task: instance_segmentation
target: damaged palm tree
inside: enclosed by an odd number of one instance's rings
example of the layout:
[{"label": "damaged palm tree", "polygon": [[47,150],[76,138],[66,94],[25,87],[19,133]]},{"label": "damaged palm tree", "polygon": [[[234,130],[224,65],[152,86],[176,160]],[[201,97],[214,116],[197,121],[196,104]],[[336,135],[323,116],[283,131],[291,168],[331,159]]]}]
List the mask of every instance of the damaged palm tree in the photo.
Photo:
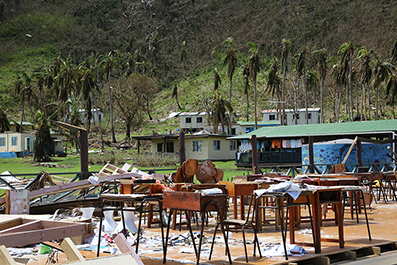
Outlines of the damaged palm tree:
[{"label": "damaged palm tree", "polygon": [[48,162],[52,161],[47,152],[46,147],[50,146],[52,143],[52,139],[50,133],[50,126],[48,121],[45,117],[43,112],[39,111],[37,111],[35,116],[38,128],[38,130],[36,134],[36,145],[34,151],[34,161],[39,162]]}]

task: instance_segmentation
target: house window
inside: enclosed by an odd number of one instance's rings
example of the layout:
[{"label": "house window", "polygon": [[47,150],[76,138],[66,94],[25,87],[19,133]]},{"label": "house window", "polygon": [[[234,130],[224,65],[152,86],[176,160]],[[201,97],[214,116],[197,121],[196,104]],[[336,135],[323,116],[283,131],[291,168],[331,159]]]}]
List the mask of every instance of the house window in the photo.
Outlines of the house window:
[{"label": "house window", "polygon": [[162,152],[163,150],[163,144],[161,143],[157,143],[157,152]]},{"label": "house window", "polygon": [[166,145],[167,150],[165,150],[169,153],[173,153],[174,151],[174,143],[172,142],[167,142]]},{"label": "house window", "polygon": [[232,128],[231,131],[231,135],[236,135],[236,128]]},{"label": "house window", "polygon": [[294,119],[299,120],[299,114],[294,114]]},{"label": "house window", "polygon": [[275,115],[273,114],[271,115],[269,115],[269,120],[275,120]]},{"label": "house window", "polygon": [[191,117],[187,117],[186,119],[186,123],[191,123]]},{"label": "house window", "polygon": [[311,119],[311,113],[308,113],[308,119]]},{"label": "house window", "polygon": [[213,143],[214,149],[215,151],[220,150],[220,141],[218,140],[214,140]]},{"label": "house window", "polygon": [[193,151],[201,151],[201,141],[193,141]]},{"label": "house window", "polygon": [[236,141],[230,141],[229,144],[230,150],[236,150]]},{"label": "house window", "polygon": [[17,137],[15,136],[11,138],[11,145],[13,146],[17,146]]},{"label": "house window", "polygon": [[197,117],[197,123],[202,123],[202,117]]},{"label": "house window", "polygon": [[0,140],[0,146],[5,146],[5,137],[1,137]]}]

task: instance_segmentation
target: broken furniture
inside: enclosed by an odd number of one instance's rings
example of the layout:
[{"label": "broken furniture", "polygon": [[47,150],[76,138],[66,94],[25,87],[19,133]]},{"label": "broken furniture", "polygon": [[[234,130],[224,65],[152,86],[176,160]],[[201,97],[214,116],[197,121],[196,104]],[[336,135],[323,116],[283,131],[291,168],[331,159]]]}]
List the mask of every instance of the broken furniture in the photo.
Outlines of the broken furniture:
[{"label": "broken furniture", "polygon": [[[256,207],[255,211],[256,213],[260,212],[262,208],[273,208],[277,210],[280,221],[280,230],[282,237],[283,245],[284,249],[285,259],[288,260],[288,256],[286,246],[286,236],[287,230],[284,224],[283,209],[287,207],[286,221],[286,226],[289,215],[290,240],[290,244],[295,244],[294,229],[294,214],[298,212],[295,208],[302,206],[307,206],[309,213],[309,218],[311,226],[312,231],[316,231],[316,232],[312,232],[313,238],[313,244],[312,244],[315,248],[316,253],[320,253],[321,249],[318,245],[318,240],[315,234],[320,235],[320,229],[319,225],[317,232],[314,223],[319,220],[314,220],[314,208],[313,211],[313,216],[310,208],[310,204],[314,202],[310,199],[314,191],[302,191],[296,201],[286,192],[272,192],[266,191],[257,194],[257,201],[262,198],[273,198],[275,201],[275,206],[260,205],[259,203],[256,203]],[[256,223],[259,222],[258,218],[260,214],[256,214]],[[288,216],[288,209],[292,208],[291,209]],[[305,198],[303,200],[299,198]],[[321,219],[321,212],[320,217]]]},{"label": "broken furniture", "polygon": [[28,219],[17,217],[19,218],[14,218],[0,222],[0,245],[4,245],[7,247],[19,247],[41,242],[46,241],[62,239],[66,237],[74,237],[89,234],[91,231],[91,224],[83,223],[64,222],[45,220],[40,220]]},{"label": "broken furniture", "polygon": [[187,219],[187,224],[191,235],[197,260],[195,264],[199,264],[203,234],[205,222],[204,218],[202,218],[202,222],[198,248],[196,246],[190,220],[190,212],[200,212],[201,216],[205,216],[205,213],[211,211],[217,211],[222,232],[225,239],[226,249],[229,259],[230,264],[231,260],[229,249],[226,241],[226,237],[223,224],[223,220],[225,219],[225,211],[227,203],[227,194],[202,194],[199,192],[179,192],[181,191],[170,192],[166,191],[163,195],[163,207],[170,209],[167,225],[167,230],[165,242],[165,247],[163,259],[164,264],[166,261],[166,257],[171,217],[174,210],[185,211]]},{"label": "broken furniture", "polygon": [[343,211],[342,215],[344,218],[344,211],[346,203],[346,199],[350,201],[350,206],[352,218],[353,218],[353,211],[357,212],[356,213],[357,223],[359,223],[359,221],[358,214],[361,208],[361,204],[360,201],[361,199],[363,203],[362,203],[364,210],[365,217],[367,228],[369,240],[372,240],[370,230],[367,213],[366,208],[366,204],[364,196],[364,191],[366,188],[362,186],[347,186],[342,188],[343,204]]},{"label": "broken furniture", "polygon": [[[341,187],[336,186],[326,187],[322,187],[320,186],[313,190],[307,190],[313,193],[309,196],[305,196],[305,190],[302,190],[301,195],[292,203],[305,204],[310,203],[312,206],[312,211],[313,229],[315,253],[321,253],[321,241],[331,242],[335,242],[339,243],[339,248],[344,248],[343,218],[342,200],[342,196]],[[335,221],[338,227],[338,239],[325,238],[321,238],[321,224],[323,220],[322,218],[321,205],[323,204],[334,204],[335,208]],[[289,214],[290,242],[290,244],[302,244],[295,241],[295,222],[299,222],[300,216],[299,211],[296,207],[292,207]],[[309,244],[303,243],[303,245],[308,245],[312,246],[314,244]],[[292,198],[288,199],[292,202]]]},{"label": "broken furniture", "polygon": [[246,196],[251,196],[254,190],[258,189],[258,183],[254,182],[238,182],[220,181],[219,184],[222,184],[226,186],[227,194],[231,197],[233,198],[233,200],[234,219],[238,219],[238,204],[237,197],[240,197],[240,216],[241,220],[245,220],[245,200]]},{"label": "broken furniture", "polygon": [[[101,213],[100,217],[98,241],[97,256],[99,256],[101,235],[102,230],[103,218],[104,212],[109,211],[114,211],[116,210],[121,212],[121,219],[123,223],[123,232],[125,232],[125,228],[124,211],[134,211],[139,212],[139,221],[136,244],[136,253],[138,253],[139,244],[139,240],[141,235],[141,228],[142,214],[150,211],[154,212],[158,212],[160,216],[161,223],[162,225],[162,195],[136,194],[100,194],[99,198],[101,202]],[[114,202],[118,204],[118,206],[112,206],[106,205],[105,206],[106,202]],[[149,204],[155,204],[158,206],[157,209],[153,208],[149,209]],[[164,244],[164,234],[163,227],[161,224],[162,238],[163,246]],[[129,203],[134,206],[124,207],[124,203]],[[164,246],[163,249],[164,252]]]},{"label": "broken furniture", "polygon": [[[255,194],[251,193],[248,211],[246,218],[240,220],[236,218],[235,219],[227,218],[222,221],[224,227],[226,227],[226,237],[225,241],[228,249],[228,243],[229,231],[237,231],[242,230],[244,248],[246,261],[248,263],[247,245],[245,235],[245,229],[253,229],[254,233],[254,258],[255,256],[255,248],[258,247],[259,254],[262,258],[259,241],[257,235],[257,229],[255,219],[255,209],[254,211]],[[218,222],[216,226],[212,241],[211,248],[209,256],[209,260],[211,260],[212,253],[215,240],[217,231],[221,222]]]}]

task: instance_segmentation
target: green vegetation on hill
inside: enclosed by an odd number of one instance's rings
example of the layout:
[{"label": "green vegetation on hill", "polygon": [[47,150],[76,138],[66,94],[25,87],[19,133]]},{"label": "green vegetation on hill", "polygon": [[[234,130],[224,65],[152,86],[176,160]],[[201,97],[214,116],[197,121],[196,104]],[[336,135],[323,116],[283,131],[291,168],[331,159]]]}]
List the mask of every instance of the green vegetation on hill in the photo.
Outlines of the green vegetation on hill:
[{"label": "green vegetation on hill", "polygon": [[[33,111],[46,108],[51,119],[62,119],[63,105],[78,86],[67,89],[67,98],[61,99],[51,85],[40,95],[38,78],[32,74],[52,68],[59,57],[72,69],[91,70],[90,74],[96,83],[95,98],[75,95],[79,108],[87,108],[87,97],[92,100],[92,107],[104,109],[106,120],[100,129],[95,124],[91,128],[90,137],[98,141],[102,129],[106,140],[111,139],[109,86],[113,86],[115,94],[127,81],[122,74],[132,72],[155,79],[157,85],[134,106],[144,106],[134,118],[132,134],[162,133],[179,127],[179,119],[159,121],[173,111],[204,111],[215,105],[217,97],[228,101],[230,84],[227,68],[222,65],[222,55],[212,52],[231,36],[237,61],[233,77],[231,106],[244,121],[248,100],[250,120],[254,115],[254,88],[253,79],[249,78],[248,98],[244,94],[245,81],[243,72],[251,56],[247,42],[257,44],[260,67],[256,77],[258,112],[261,120],[260,109],[281,108],[277,103],[283,99],[286,108],[323,107],[324,122],[358,119],[381,119],[394,117],[394,104],[397,87],[393,56],[390,52],[396,39],[397,5],[391,1],[356,0],[255,1],[198,0],[188,1],[107,1],[103,0],[85,1],[59,1],[18,0],[2,2],[0,8],[0,105],[12,120],[21,121],[21,96],[14,93],[14,79],[25,72],[32,76],[32,103]],[[125,140],[127,133],[125,111],[115,103],[114,111],[117,141]],[[92,60],[109,56],[110,51],[114,57],[120,56],[120,68],[112,68],[109,81],[103,66],[100,70]],[[324,58],[325,75],[322,80],[318,67],[319,57],[311,52],[325,48],[327,52]],[[218,72],[221,80],[218,92],[214,92],[214,72]],[[282,44],[282,40],[291,40],[287,57]],[[350,58],[348,50],[337,52],[345,43],[352,47]],[[172,95],[176,84],[180,109]],[[31,113],[26,103],[26,120],[30,121]],[[265,88],[273,90],[274,95],[265,92]],[[116,80],[123,83],[116,87]]]}]

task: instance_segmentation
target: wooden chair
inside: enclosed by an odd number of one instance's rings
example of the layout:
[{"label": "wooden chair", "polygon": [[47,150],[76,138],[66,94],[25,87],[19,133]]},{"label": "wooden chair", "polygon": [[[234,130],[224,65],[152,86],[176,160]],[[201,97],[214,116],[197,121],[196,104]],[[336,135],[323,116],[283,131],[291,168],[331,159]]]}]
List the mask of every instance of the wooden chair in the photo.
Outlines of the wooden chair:
[{"label": "wooden chair", "polygon": [[[253,229],[254,233],[254,251],[253,255],[255,258],[255,250],[257,245],[260,257],[262,257],[259,243],[257,235],[257,228],[255,222],[256,217],[255,216],[255,211],[252,209],[255,209],[254,205],[255,199],[255,194],[252,194],[251,197],[248,211],[246,220],[235,219],[227,218],[218,222],[217,226],[216,226],[210,251],[209,260],[211,260],[212,253],[215,240],[217,231],[221,222],[226,229],[226,242],[228,242],[228,231],[237,231],[241,230],[243,235],[243,240],[246,260],[248,264],[248,259],[245,234],[245,229]],[[228,246],[226,249],[229,250]]]}]

